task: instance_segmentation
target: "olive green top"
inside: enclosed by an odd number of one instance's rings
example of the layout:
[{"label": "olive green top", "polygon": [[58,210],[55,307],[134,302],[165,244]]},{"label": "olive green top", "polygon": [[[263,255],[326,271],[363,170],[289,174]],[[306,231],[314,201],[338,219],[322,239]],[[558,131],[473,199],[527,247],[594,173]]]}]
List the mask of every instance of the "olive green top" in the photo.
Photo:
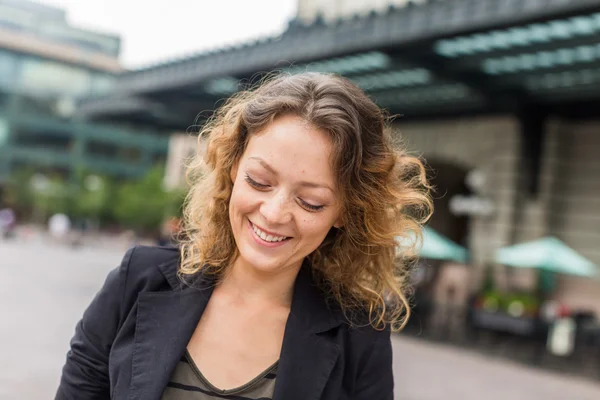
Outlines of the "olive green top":
[{"label": "olive green top", "polygon": [[272,399],[274,391],[278,361],[249,382],[239,387],[227,390],[221,390],[212,385],[201,373],[186,350],[173,372],[165,390],[160,400],[208,400],[217,399],[256,400],[258,399],[263,400]]}]

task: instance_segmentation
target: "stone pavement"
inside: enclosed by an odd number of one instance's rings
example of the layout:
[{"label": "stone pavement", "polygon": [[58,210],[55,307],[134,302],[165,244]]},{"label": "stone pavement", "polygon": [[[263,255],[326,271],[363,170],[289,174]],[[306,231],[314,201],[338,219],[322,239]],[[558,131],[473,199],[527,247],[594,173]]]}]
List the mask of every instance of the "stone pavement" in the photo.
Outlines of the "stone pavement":
[{"label": "stone pavement", "polygon": [[[0,400],[43,400],[53,398],[68,345],[76,322],[94,294],[102,284],[108,271],[118,265],[125,246],[109,244],[73,249],[61,244],[50,244],[42,240],[4,242],[0,241],[0,314],[2,321],[0,328]],[[396,399],[414,400],[600,400],[600,384],[529,368],[501,360],[488,359],[483,356],[402,336],[395,336],[393,340],[396,384]]]}]

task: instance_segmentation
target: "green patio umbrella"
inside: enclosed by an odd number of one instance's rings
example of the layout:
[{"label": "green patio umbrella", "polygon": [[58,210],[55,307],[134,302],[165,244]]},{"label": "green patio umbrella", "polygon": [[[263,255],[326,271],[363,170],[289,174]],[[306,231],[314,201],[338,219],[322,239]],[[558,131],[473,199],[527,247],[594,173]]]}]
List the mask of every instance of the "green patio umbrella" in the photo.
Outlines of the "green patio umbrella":
[{"label": "green patio umbrella", "polygon": [[590,277],[595,276],[597,272],[596,266],[590,261],[580,255],[557,238],[551,237],[546,237],[538,240],[506,247],[499,249],[496,253],[496,262],[504,265],[521,268],[534,268],[547,271],[571,275]]},{"label": "green patio umbrella", "polygon": [[[466,263],[468,259],[468,250],[459,245],[428,227],[425,227],[423,231],[423,241],[418,253],[420,257],[432,259],[454,261],[462,263]],[[400,244],[406,243],[407,246],[412,243],[408,240],[400,240]]]}]

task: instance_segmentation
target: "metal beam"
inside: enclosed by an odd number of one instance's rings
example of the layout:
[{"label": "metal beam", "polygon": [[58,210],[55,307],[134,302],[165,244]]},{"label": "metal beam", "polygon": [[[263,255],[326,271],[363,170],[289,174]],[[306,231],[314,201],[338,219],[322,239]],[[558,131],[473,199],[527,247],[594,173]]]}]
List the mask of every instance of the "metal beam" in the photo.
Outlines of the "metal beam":
[{"label": "metal beam", "polygon": [[600,36],[595,36],[566,41],[545,43],[541,43],[531,46],[518,47],[504,50],[500,50],[478,53],[472,55],[452,57],[442,57],[446,60],[449,67],[455,70],[481,70],[485,61],[492,59],[497,59],[521,57],[525,55],[537,56],[539,54],[545,54],[553,57],[561,52],[565,51],[577,52],[579,47],[584,47],[591,46],[596,48],[590,50],[595,53],[600,43]]},{"label": "metal beam", "polygon": [[486,74],[480,71],[473,71],[459,70],[451,68],[451,61],[429,50],[427,44],[421,44],[413,48],[404,49],[402,53],[402,58],[413,64],[426,69],[432,72],[436,78],[449,82],[455,82],[463,85],[476,95],[482,97],[490,110],[500,110],[510,112],[515,112],[520,108],[520,104],[526,104],[532,102],[527,92],[518,85],[510,86],[500,84],[494,80],[492,76]]},{"label": "metal beam", "polygon": [[[554,68],[539,68],[526,71],[522,71],[511,73],[506,73],[488,76],[500,85],[509,87],[520,86],[525,86],[528,81],[532,80],[553,79],[547,77],[574,76],[581,75],[581,80],[588,84],[592,84],[600,79],[600,60],[594,62],[571,65],[558,66]],[[589,77],[586,78],[585,71],[589,71]],[[572,77],[575,85],[578,79]],[[560,79],[556,78],[557,82]],[[568,80],[569,78],[564,78]]]}]

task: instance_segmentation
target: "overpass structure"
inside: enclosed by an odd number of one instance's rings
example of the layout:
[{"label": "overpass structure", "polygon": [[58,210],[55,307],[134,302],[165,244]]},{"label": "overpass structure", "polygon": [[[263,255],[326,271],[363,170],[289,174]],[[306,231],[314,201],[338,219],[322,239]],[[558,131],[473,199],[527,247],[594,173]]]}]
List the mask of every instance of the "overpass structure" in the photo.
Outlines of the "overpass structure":
[{"label": "overpass structure", "polygon": [[[124,123],[172,132],[183,131],[233,93],[274,70],[334,72],[349,77],[392,114],[401,115],[396,124],[413,149],[423,154],[440,171],[459,171],[439,184],[449,195],[437,200],[436,231],[472,248],[475,262],[485,263],[491,260],[496,247],[553,233],[599,265],[600,183],[595,177],[600,171],[597,152],[600,148],[600,0],[431,0],[327,23],[321,17],[308,24],[295,19],[281,36],[168,61],[121,74],[112,93],[84,100],[79,109],[86,119]],[[449,206],[451,195],[465,193],[464,177],[474,170],[486,179],[475,191],[496,205],[492,215],[455,216]]]},{"label": "overpass structure", "polygon": [[391,7],[384,13],[376,13],[326,24],[320,18],[309,24],[292,22],[282,36],[165,62],[122,74],[115,90],[109,96],[89,99],[80,108],[90,118],[120,118],[150,122],[170,127],[181,127],[191,122],[199,111],[212,109],[216,101],[237,91],[243,83],[274,69],[295,71],[314,70],[338,73],[350,77],[368,92],[381,106],[410,118],[485,113],[535,111],[550,114],[593,116],[600,99],[600,0],[431,0],[427,2],[398,8]]}]

